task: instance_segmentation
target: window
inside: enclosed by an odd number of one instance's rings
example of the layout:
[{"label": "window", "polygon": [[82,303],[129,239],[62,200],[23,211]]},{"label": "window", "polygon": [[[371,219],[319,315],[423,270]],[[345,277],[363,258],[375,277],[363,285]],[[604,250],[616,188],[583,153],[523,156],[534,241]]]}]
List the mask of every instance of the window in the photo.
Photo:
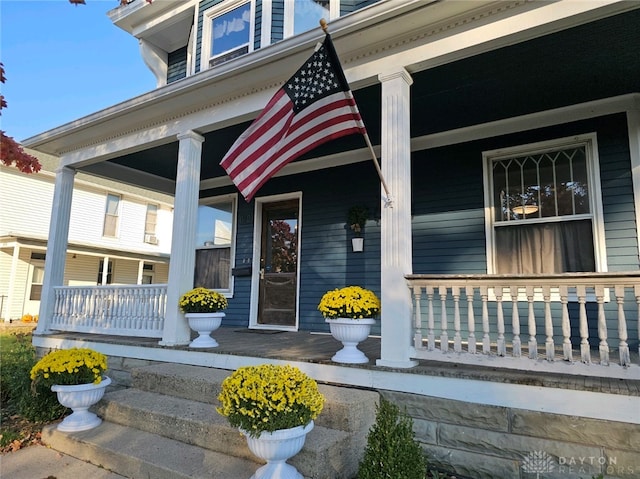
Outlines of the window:
[{"label": "window", "polygon": [[[285,37],[299,34],[319,27],[319,20],[322,18],[329,20],[333,17],[330,10],[332,6],[330,0],[294,0],[285,2]],[[332,3],[337,4],[337,0]]]},{"label": "window", "polygon": [[32,274],[30,292],[29,296],[29,300],[34,301],[40,301],[41,297],[42,287],[44,275],[44,265],[33,265],[33,270]]},{"label": "window", "polygon": [[108,194],[107,196],[103,232],[103,236],[107,236],[114,237],[117,235],[117,230],[119,209],[120,197],[116,195],[112,194]]},{"label": "window", "polygon": [[[103,285],[103,276],[104,272],[105,260],[100,260],[99,266],[99,270],[97,280],[97,285]],[[107,261],[107,267],[106,284],[112,284],[113,265],[113,261]]]},{"label": "window", "polygon": [[153,284],[154,274],[154,264],[144,263],[143,266],[142,276],[141,280],[141,284]]},{"label": "window", "polygon": [[145,221],[145,227],[144,242],[151,244],[157,244],[158,242],[156,235],[157,216],[158,206],[152,204],[148,204],[147,207]]},{"label": "window", "polygon": [[214,66],[247,53],[252,50],[253,36],[251,2],[237,1],[225,2],[204,12],[204,25],[203,29],[201,70]]},{"label": "window", "polygon": [[485,179],[488,184],[487,213],[487,243],[490,273],[507,274],[548,274],[570,272],[604,271],[604,252],[600,250],[602,231],[598,165],[594,134],[504,150],[485,152]]},{"label": "window", "polygon": [[231,267],[233,256],[233,248],[235,233],[235,194],[232,198],[227,197],[218,201],[200,205],[198,209],[197,234],[196,243],[196,263],[194,275],[194,285],[229,292],[231,291]]}]

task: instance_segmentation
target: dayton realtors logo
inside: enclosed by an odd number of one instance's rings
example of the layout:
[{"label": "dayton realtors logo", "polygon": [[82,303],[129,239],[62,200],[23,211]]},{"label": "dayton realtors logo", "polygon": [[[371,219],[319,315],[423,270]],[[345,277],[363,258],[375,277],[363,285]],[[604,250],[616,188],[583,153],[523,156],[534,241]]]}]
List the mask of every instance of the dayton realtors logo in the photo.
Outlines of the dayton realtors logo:
[{"label": "dayton realtors logo", "polygon": [[554,471],[556,464],[553,458],[543,451],[532,451],[524,458],[522,468],[523,472],[527,473],[536,474],[536,479],[539,479],[541,473],[550,473]]},{"label": "dayton realtors logo", "polygon": [[536,479],[540,479],[540,475],[565,477],[569,474],[588,474],[595,475],[603,473],[608,474],[614,474],[620,476],[630,475],[636,477],[635,474],[640,471],[640,466],[632,465],[619,465],[616,457],[592,456],[562,456],[555,458],[544,451],[531,451],[523,460],[521,468],[525,474],[536,474]]}]

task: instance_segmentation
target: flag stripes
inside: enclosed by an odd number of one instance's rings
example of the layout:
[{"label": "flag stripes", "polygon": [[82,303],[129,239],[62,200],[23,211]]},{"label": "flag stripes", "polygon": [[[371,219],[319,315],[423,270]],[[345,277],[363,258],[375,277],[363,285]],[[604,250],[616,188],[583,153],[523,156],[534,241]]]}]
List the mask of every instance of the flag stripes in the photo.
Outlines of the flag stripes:
[{"label": "flag stripes", "polygon": [[307,62],[273,97],[259,116],[235,142],[221,163],[246,200],[250,201],[260,187],[272,176],[291,161],[325,142],[355,133],[367,133],[343,74],[332,46],[328,35],[322,46]]}]

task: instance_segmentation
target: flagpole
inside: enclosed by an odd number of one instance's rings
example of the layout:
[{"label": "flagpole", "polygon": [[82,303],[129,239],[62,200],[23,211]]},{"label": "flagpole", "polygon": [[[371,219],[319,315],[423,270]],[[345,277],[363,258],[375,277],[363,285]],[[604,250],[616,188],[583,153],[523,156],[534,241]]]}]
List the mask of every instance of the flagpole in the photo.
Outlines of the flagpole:
[{"label": "flagpole", "polygon": [[[385,207],[393,207],[391,194],[384,178],[379,164],[378,159],[367,132],[365,131],[363,135],[368,148],[371,154],[373,162],[386,195],[385,202]],[[319,22],[322,29],[325,34],[329,36],[327,21],[322,17]]]}]

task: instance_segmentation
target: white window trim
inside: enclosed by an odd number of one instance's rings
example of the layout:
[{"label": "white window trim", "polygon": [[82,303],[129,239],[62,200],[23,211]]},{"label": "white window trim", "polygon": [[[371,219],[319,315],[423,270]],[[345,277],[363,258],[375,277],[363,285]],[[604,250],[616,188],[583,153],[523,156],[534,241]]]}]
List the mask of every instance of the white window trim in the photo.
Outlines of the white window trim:
[{"label": "white window trim", "polygon": [[[103,217],[103,227],[102,238],[119,238],[120,228],[120,224],[122,212],[123,196],[119,194],[107,192],[105,199],[105,205]],[[107,215],[116,217],[115,231],[113,235],[105,234],[104,222],[106,222]],[[110,196],[116,197],[118,200],[116,214],[114,215],[109,215],[107,212],[108,201]]]},{"label": "white window trim", "polygon": [[[199,201],[199,206],[208,206],[231,201],[232,205],[232,227],[230,251],[229,289],[216,289],[216,291],[224,295],[225,297],[232,298],[234,294],[234,277],[232,271],[235,265],[236,249],[237,221],[238,195],[239,194],[235,193],[205,198]],[[211,246],[201,247],[197,246],[196,249],[214,249],[223,247],[224,246]]]},{"label": "white window trim", "polygon": [[[283,38],[288,38],[294,35],[294,8],[295,4],[294,1],[285,1],[284,6]],[[340,16],[340,0],[330,0],[329,7],[329,17],[326,21],[332,21]],[[320,24],[318,22],[318,28],[320,28]]]},{"label": "white window trim", "polygon": [[203,21],[201,47],[200,64],[200,71],[210,69],[209,63],[211,59],[212,21],[215,17],[222,15],[243,5],[250,4],[250,15],[249,36],[248,53],[253,51],[254,42],[255,20],[255,0],[233,0],[228,2],[224,2],[208,9],[203,12]]},{"label": "white window trim", "polygon": [[607,272],[607,265],[601,188],[599,158],[596,132],[574,136],[483,152],[483,174],[487,270],[488,274],[495,274],[495,260],[496,256],[494,226],[493,184],[490,165],[492,160],[542,152],[546,150],[554,150],[585,144],[587,161],[587,173],[589,184],[589,195],[593,232],[593,241],[596,272]]}]

